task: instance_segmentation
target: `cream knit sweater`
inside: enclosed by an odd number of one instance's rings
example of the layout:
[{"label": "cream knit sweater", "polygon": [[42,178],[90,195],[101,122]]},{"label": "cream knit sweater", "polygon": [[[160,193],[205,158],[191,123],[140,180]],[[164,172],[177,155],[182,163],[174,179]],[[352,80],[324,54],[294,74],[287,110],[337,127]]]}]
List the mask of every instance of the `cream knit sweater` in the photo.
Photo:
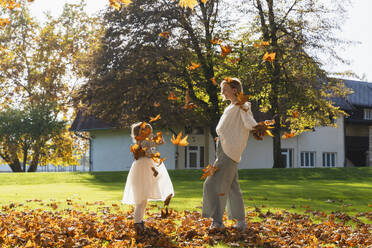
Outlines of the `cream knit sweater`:
[{"label": "cream knit sweater", "polygon": [[258,124],[255,120],[251,111],[251,102],[247,102],[242,106],[246,111],[245,111],[238,106],[234,104],[230,104],[224,111],[223,115],[222,115],[216,128],[216,131],[219,137],[222,148],[225,154],[233,160],[238,163],[240,162],[242,153],[246,145],[249,135],[250,130]]}]

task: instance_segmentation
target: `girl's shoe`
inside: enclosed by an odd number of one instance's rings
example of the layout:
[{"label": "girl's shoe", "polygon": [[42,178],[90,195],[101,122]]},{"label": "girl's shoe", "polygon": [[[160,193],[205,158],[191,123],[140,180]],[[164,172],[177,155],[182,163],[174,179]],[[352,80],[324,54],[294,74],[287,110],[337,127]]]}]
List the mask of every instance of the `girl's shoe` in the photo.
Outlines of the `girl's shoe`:
[{"label": "girl's shoe", "polygon": [[135,223],[134,222],[134,227],[137,234],[143,233],[145,230],[144,222],[142,221],[143,222]]}]

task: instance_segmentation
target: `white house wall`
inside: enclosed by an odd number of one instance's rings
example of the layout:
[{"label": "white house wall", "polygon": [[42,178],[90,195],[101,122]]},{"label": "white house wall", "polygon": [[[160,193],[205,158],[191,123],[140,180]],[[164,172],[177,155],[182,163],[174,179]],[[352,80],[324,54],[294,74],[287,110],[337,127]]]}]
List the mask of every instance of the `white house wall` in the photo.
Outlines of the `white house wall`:
[{"label": "white house wall", "polygon": [[[337,121],[338,128],[324,127],[315,128],[316,132],[306,132],[300,135],[290,139],[282,140],[282,149],[293,149],[293,167],[300,167],[300,153],[303,151],[316,152],[315,167],[322,167],[322,156],[323,152],[336,152],[336,167],[344,167],[344,123],[343,118],[338,118]],[[114,131],[110,130],[103,130],[101,131],[92,131],[91,134],[95,137],[92,142],[92,171],[118,171],[129,170],[134,158],[129,150],[132,143],[129,130]],[[250,133],[246,147],[243,153],[239,168],[243,169],[266,168],[272,168],[273,162],[273,142],[271,136],[265,136],[263,141],[256,141]],[[171,134],[168,132],[162,132],[166,143],[158,148],[161,156],[167,158],[165,162],[167,169],[185,169],[185,148],[173,145],[170,141]],[[204,135],[189,135],[189,139],[190,145],[198,145],[208,147],[204,152],[209,152],[208,156],[205,160],[205,163],[213,164],[215,157],[215,149],[213,139],[211,135],[204,137]],[[204,143],[209,139],[209,147]],[[176,158],[178,152],[178,160],[176,166]]]},{"label": "white house wall", "polygon": [[[344,118],[342,117],[337,119],[337,128],[329,127],[321,127],[315,128],[315,132],[305,132],[300,135],[290,139],[281,140],[282,149],[293,149],[293,166],[297,168],[301,167],[300,162],[300,154],[304,151],[312,151],[316,152],[315,167],[322,167],[322,156],[323,152],[336,152],[336,167],[343,167],[345,155],[344,150]],[[265,136],[263,141],[258,141],[250,134],[246,147],[243,153],[239,168],[243,169],[264,168],[272,168],[273,164],[273,139],[269,136]]]},{"label": "white house wall", "polygon": [[[122,171],[129,170],[134,160],[129,146],[133,145],[129,130],[98,130],[96,131],[91,131],[91,137],[93,137],[91,145],[92,167],[92,171]],[[175,169],[175,146],[169,141],[170,139],[169,135],[163,134],[164,138],[167,142],[167,143],[159,147],[158,151],[161,153],[161,157],[166,157],[165,165],[169,169]]]}]

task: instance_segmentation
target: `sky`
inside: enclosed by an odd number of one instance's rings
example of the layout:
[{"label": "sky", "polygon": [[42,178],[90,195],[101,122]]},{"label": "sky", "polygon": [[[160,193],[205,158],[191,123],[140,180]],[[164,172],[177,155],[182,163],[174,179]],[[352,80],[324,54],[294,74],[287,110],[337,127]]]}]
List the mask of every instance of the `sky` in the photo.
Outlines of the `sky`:
[{"label": "sky", "polygon": [[[344,24],[340,33],[338,34],[339,38],[358,42],[358,44],[348,46],[345,50],[340,50],[340,55],[351,62],[350,66],[332,65],[327,65],[324,69],[334,71],[341,71],[350,70],[354,72],[365,81],[372,82],[372,31],[371,27],[372,21],[372,0],[351,0],[352,4],[348,11],[348,19]],[[39,20],[43,20],[43,12],[50,11],[53,16],[57,16],[62,13],[63,5],[66,3],[76,3],[81,2],[78,0],[36,0],[30,4],[32,15],[36,16]],[[104,9],[108,4],[108,0],[86,0],[87,4],[86,12],[91,13]]]}]

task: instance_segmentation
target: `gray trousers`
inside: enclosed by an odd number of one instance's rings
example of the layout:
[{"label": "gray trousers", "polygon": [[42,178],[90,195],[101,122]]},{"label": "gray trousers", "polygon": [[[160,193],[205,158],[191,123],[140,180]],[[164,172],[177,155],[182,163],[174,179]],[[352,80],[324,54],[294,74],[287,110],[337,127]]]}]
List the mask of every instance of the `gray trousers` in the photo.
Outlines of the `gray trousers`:
[{"label": "gray trousers", "polygon": [[238,180],[238,163],[229,158],[223,151],[218,139],[217,143],[216,154],[217,158],[214,164],[220,168],[211,176],[207,177],[203,186],[203,196],[202,217],[211,218],[216,222],[223,223],[223,216],[226,205],[227,205],[228,219],[236,219],[242,222],[245,218],[245,213],[242,195]]}]

